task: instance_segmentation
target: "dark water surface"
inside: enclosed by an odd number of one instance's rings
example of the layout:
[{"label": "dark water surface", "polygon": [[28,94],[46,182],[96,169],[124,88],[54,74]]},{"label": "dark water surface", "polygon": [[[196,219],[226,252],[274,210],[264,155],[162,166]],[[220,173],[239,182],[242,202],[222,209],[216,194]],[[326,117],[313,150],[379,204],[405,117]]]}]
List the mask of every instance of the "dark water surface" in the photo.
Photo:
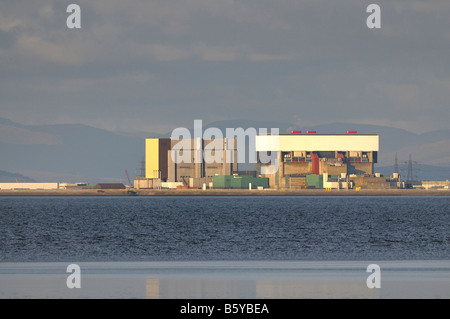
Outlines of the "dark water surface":
[{"label": "dark water surface", "polygon": [[239,260],[354,260],[379,259],[387,260],[450,259],[450,197],[383,197],[261,196],[157,196],[152,197],[0,197],[0,262],[62,262],[74,260],[81,261],[164,261]]}]

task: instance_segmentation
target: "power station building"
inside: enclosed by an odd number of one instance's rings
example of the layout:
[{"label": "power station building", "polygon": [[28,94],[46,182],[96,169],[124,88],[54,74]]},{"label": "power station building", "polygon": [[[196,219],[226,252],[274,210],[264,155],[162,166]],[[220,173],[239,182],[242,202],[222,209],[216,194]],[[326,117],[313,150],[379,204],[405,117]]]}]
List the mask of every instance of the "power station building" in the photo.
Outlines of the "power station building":
[{"label": "power station building", "polygon": [[[315,188],[353,188],[354,186],[364,188],[397,188],[399,179],[384,178],[374,173],[374,165],[377,161],[379,146],[379,136],[375,134],[362,134],[355,131],[348,131],[342,134],[338,133],[328,134],[307,131],[303,134],[299,131],[291,131],[291,134],[260,134],[255,136],[254,150],[242,149],[237,148],[237,138],[203,139],[182,139],[156,138],[146,139],[146,170],[145,179],[137,182],[145,188],[154,188],[155,183],[171,183],[177,187],[201,188],[207,185],[212,189],[214,177],[217,185],[219,180],[224,185],[235,185],[231,181],[227,184],[227,176],[235,176],[238,171],[238,152],[255,152],[257,161],[255,178],[263,178],[268,179],[268,187],[278,189]],[[260,185],[255,180],[253,184],[261,187],[264,183]]]},{"label": "power station building", "polygon": [[263,175],[269,178],[270,185],[274,188],[291,188],[295,185],[300,186],[306,185],[308,175],[316,175],[317,180],[319,175],[334,176],[345,178],[350,175],[374,175],[374,165],[377,161],[377,154],[379,150],[379,136],[375,134],[359,134],[353,130],[343,134],[321,134],[309,131],[303,134],[299,131],[294,131],[290,134],[270,135],[257,135],[256,140],[256,151],[260,160],[262,152],[276,155],[271,163],[267,164],[259,162],[258,167]]},{"label": "power station building", "polygon": [[150,138],[145,140],[145,179],[156,179],[167,180],[168,176],[168,157],[170,156],[171,144],[171,139],[167,138]]},{"label": "power station building", "polygon": [[235,139],[231,140],[226,138],[218,139],[189,139],[181,140],[165,138],[146,138],[145,179],[157,179],[162,182],[173,183],[180,183],[173,185],[195,187],[199,187],[205,183],[210,184],[213,176],[222,175],[231,175],[238,169],[237,158],[237,148]]},{"label": "power station building", "polygon": [[235,141],[225,138],[220,139],[189,139],[186,141],[171,139],[171,150],[168,159],[168,181],[183,182],[188,186],[190,179],[200,180],[198,179],[205,179],[208,183],[212,181],[212,177],[218,175],[230,175],[237,170],[237,150]]}]

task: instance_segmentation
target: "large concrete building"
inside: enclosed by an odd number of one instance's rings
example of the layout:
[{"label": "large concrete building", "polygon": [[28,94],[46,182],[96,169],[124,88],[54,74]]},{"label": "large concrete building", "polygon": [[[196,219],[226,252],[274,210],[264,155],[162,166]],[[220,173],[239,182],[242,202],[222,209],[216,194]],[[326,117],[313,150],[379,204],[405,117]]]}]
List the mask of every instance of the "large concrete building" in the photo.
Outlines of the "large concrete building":
[{"label": "large concrete building", "polygon": [[255,144],[259,159],[262,152],[276,154],[272,163],[267,164],[259,163],[258,165],[265,177],[269,178],[271,187],[278,188],[289,188],[296,183],[296,177],[305,182],[305,175],[326,175],[330,176],[367,175],[374,175],[374,165],[377,161],[377,154],[379,150],[379,136],[375,134],[360,134],[353,131],[344,134],[319,134],[315,132],[283,134],[277,135],[257,135]]},{"label": "large concrete building", "polygon": [[146,140],[146,171],[145,175],[146,179],[159,179],[164,182],[181,182],[185,185],[195,187],[212,181],[212,177],[218,175],[230,175],[237,170],[237,143],[227,138],[206,140],[202,139],[189,139],[183,140],[171,139],[151,138]]},{"label": "large concrete building", "polygon": [[[171,140],[171,151],[174,155],[169,154],[168,159],[168,181],[178,182],[182,182],[188,185],[191,178],[196,180],[204,178],[209,183],[214,175],[230,175],[237,170],[237,152],[236,143],[232,143],[228,138],[222,139],[211,139],[207,140],[201,139],[189,139],[181,151],[179,144],[182,140]],[[180,161],[180,157],[185,159]]]}]

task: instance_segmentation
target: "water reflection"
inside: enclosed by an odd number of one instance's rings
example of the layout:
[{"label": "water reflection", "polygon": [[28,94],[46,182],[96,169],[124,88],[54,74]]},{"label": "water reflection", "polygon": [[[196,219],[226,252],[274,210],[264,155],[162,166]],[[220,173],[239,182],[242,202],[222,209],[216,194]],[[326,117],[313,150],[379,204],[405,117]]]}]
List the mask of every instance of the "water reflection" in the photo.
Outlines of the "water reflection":
[{"label": "water reflection", "polygon": [[186,279],[146,279],[146,298],[151,299],[265,299],[306,299],[361,298],[368,299],[381,297],[378,289],[368,289],[364,282],[357,281],[333,280],[282,280],[270,279],[254,280]]},{"label": "water reflection", "polygon": [[68,263],[0,263],[0,299],[50,298],[67,299],[87,298],[146,299],[289,299],[378,298],[450,298],[450,260],[432,261],[380,261],[381,273],[381,289],[369,289],[366,282],[369,275],[365,270],[369,263],[364,261],[298,262],[278,261],[256,262],[99,262],[80,263],[81,275],[81,289],[68,289],[66,282],[69,275],[66,271]]}]

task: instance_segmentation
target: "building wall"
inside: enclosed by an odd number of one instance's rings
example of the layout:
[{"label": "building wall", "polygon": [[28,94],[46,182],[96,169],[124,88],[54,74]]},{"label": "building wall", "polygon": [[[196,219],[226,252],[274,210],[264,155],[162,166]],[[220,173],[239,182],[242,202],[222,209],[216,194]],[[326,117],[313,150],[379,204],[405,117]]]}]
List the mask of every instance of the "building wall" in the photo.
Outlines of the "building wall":
[{"label": "building wall", "polygon": [[139,178],[140,179],[135,178],[134,181],[134,188],[139,189],[152,189],[153,187],[153,179]]},{"label": "building wall", "polygon": [[160,178],[163,180],[167,180],[168,176],[168,152],[171,148],[171,143],[170,139],[166,138],[161,138],[163,139],[159,139],[159,159],[158,157],[159,163],[159,169],[161,173],[161,174]]},{"label": "building wall", "polygon": [[358,175],[363,174],[370,174],[370,175],[374,174],[373,163],[369,163],[371,162],[367,163],[348,163],[347,166],[347,173],[350,174],[354,174]]},{"label": "building wall", "polygon": [[230,188],[245,189],[249,189],[250,185],[254,190],[258,187],[268,188],[269,182],[268,178],[255,177],[248,175],[218,175],[213,177],[212,176],[213,188]]},{"label": "building wall", "polygon": [[358,187],[362,189],[391,189],[404,188],[404,185],[397,180],[382,176],[378,177],[372,176],[349,176],[349,180],[353,182],[354,187]]},{"label": "building wall", "polygon": [[206,184],[206,187],[210,187],[210,186],[212,182],[212,177],[204,177],[202,178],[190,178],[189,181],[189,187],[192,188],[203,188],[203,184]]},{"label": "building wall", "polygon": [[306,177],[304,176],[286,176],[285,179],[285,187],[289,189],[298,189],[305,188],[306,184]]},{"label": "building wall", "polygon": [[291,134],[287,135],[258,135],[256,138],[256,151],[331,151],[335,150],[344,151],[364,151],[366,152],[379,151],[379,136],[375,134],[305,134],[301,135],[297,134],[294,135]]},{"label": "building wall", "polygon": [[[278,180],[278,178],[277,174],[265,174],[261,175],[269,179],[269,186],[272,188],[278,188],[280,183]],[[284,182],[280,185],[285,185],[285,182]]]},{"label": "building wall", "polygon": [[166,153],[168,153],[168,176],[167,180],[170,181],[176,181],[176,177],[175,175],[176,171],[175,168],[175,164],[172,158],[172,151],[170,150]]},{"label": "building wall", "polygon": [[151,138],[146,140],[145,148],[146,160],[146,172],[145,177],[149,179],[154,178],[160,178],[164,180],[168,178],[168,151],[171,147],[170,139],[164,138]]},{"label": "building wall", "polygon": [[153,138],[151,139],[146,139],[145,149],[146,167],[145,165],[146,171],[146,178],[158,178],[159,172],[158,174],[159,168],[159,139]]},{"label": "building wall", "polygon": [[[238,168],[237,157],[237,142],[232,149],[228,139],[206,140],[197,140],[191,139],[187,141],[171,140],[172,148],[168,153],[168,181],[181,181],[188,185],[191,178],[197,179],[210,178],[216,175],[229,175]],[[180,159],[181,157],[185,158],[187,162],[176,163],[173,158]]]},{"label": "building wall", "polygon": [[[275,173],[264,174],[264,176],[269,178],[271,187],[276,188],[282,188],[293,183],[286,177],[290,175],[301,174],[308,175],[313,174],[317,175],[324,174],[340,176],[342,174],[372,175],[374,172],[373,165],[376,160],[376,153],[379,149],[379,137],[375,134],[305,134],[301,135],[297,134],[287,134],[278,136],[264,135],[257,136],[256,147],[257,151],[272,152],[277,151],[278,166],[279,170]],[[259,163],[258,167],[264,168],[269,166]]]},{"label": "building wall", "polygon": [[348,169],[348,167],[346,163],[339,164],[340,166],[331,166],[330,163],[326,162],[320,162],[320,166],[319,170],[320,174],[326,173],[329,175],[340,175],[343,173],[347,173]]},{"label": "building wall", "polygon": [[94,186],[95,189],[126,189],[125,185],[122,183],[99,183]]},{"label": "building wall", "polygon": [[16,189],[37,190],[41,190],[39,189],[46,190],[55,190],[59,188],[59,183],[0,183],[0,190],[12,190]]},{"label": "building wall", "polygon": [[446,181],[422,181],[422,185],[425,189],[438,188],[449,188],[450,184],[450,183],[447,179]]},{"label": "building wall", "polygon": [[310,174],[312,171],[312,163],[307,163],[291,162],[285,163],[287,162],[281,162],[280,165],[281,170],[283,173],[283,175],[300,174]]}]

